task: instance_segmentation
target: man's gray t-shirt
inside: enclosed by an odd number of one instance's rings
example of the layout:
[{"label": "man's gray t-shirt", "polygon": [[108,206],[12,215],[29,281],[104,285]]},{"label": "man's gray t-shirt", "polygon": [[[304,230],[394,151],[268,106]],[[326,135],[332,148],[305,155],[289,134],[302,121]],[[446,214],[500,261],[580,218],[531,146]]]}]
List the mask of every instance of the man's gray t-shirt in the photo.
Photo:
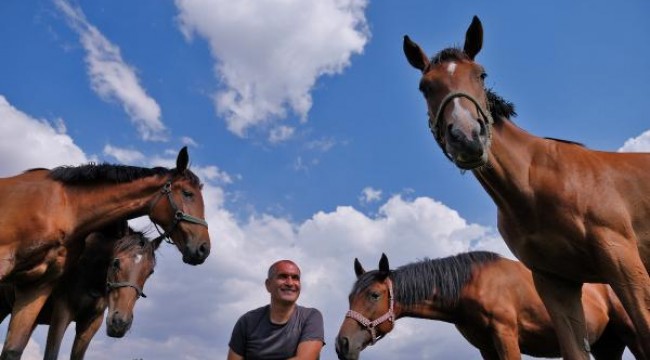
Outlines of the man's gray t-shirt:
[{"label": "man's gray t-shirt", "polygon": [[268,360],[285,359],[295,356],[298,345],[301,341],[313,340],[324,341],[324,330],[322,314],[317,309],[304,307],[297,305],[287,324],[277,325],[270,322],[270,304],[262,307],[252,310],[241,316],[234,326],[229,346],[234,352],[242,356],[247,360]]}]

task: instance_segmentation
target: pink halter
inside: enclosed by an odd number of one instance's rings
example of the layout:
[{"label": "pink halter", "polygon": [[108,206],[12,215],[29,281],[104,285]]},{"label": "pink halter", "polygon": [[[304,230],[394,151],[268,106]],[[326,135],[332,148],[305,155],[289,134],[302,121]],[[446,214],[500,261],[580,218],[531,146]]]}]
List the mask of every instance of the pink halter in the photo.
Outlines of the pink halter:
[{"label": "pink halter", "polygon": [[386,280],[388,284],[389,296],[389,311],[378,318],[372,321],[367,318],[361,314],[351,309],[346,313],[346,317],[352,318],[358,322],[369,331],[372,337],[372,345],[374,345],[377,341],[383,337],[383,335],[378,337],[376,331],[376,327],[386,321],[394,322],[395,318],[394,313],[394,306],[393,287],[390,278],[387,278]]}]

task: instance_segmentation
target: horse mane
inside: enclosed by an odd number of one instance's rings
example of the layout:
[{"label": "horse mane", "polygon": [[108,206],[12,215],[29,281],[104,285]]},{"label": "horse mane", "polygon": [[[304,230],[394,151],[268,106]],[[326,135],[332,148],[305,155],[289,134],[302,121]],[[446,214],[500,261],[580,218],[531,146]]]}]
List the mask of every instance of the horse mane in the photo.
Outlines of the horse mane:
[{"label": "horse mane", "polygon": [[[162,167],[147,168],[123,165],[105,164],[107,163],[99,164],[90,163],[85,165],[75,166],[61,166],[50,170],[49,177],[54,180],[58,181],[71,185],[78,185],[104,183],[127,183],[139,179],[152,176],[173,174],[177,169],[169,169]],[[200,181],[198,177],[187,168],[183,174],[193,185],[200,185]]]},{"label": "horse mane", "polygon": [[[390,271],[389,276],[393,282],[395,299],[407,307],[423,301],[432,299],[436,294],[436,301],[445,306],[454,306],[458,300],[462,289],[472,277],[472,271],[477,266],[495,261],[501,258],[500,254],[484,251],[474,251],[437,259],[426,259],[405,265]],[[386,275],[378,270],[372,270],[361,275],[353,287],[352,294],[356,294],[366,289],[373,283]]]}]

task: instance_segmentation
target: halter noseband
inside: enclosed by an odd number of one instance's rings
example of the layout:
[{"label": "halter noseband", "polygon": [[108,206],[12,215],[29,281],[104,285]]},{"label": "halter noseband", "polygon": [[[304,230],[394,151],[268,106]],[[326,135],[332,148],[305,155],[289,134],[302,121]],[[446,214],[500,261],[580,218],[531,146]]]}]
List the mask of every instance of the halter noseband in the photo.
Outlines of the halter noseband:
[{"label": "halter noseband", "polygon": [[394,308],[394,301],[392,281],[387,277],[386,282],[388,283],[389,299],[389,311],[378,318],[372,321],[361,314],[355,311],[350,309],[346,314],[346,318],[348,317],[353,319],[360,323],[364,328],[370,332],[372,339],[372,346],[385,335],[377,336],[376,327],[386,321],[393,323],[395,319]]},{"label": "halter noseband", "polygon": [[441,102],[436,112],[435,117],[432,118],[429,112],[428,126],[434,138],[447,158],[454,162],[452,158],[443,146],[442,137],[440,133],[439,126],[440,121],[443,116],[444,109],[453,99],[461,97],[468,99],[475,105],[478,112],[485,122],[486,124],[486,129],[488,140],[488,144],[491,139],[492,131],[491,132],[494,121],[489,111],[485,111],[475,98],[468,94],[463,92],[452,92],[445,96]]},{"label": "halter noseband", "polygon": [[171,228],[163,233],[153,224],[160,235],[152,240],[153,243],[162,239],[171,244],[173,241],[170,236],[180,222],[184,221],[208,227],[208,224],[205,220],[188,214],[179,209],[172,197],[171,185],[173,184],[169,180],[163,187],[158,197],[153,202],[150,208],[153,209],[153,208],[163,195],[166,195],[174,214],[174,219]]},{"label": "halter noseband", "polygon": [[109,292],[115,289],[123,287],[130,287],[134,289],[137,293],[138,297],[142,297],[145,298],[147,297],[144,293],[142,289],[136,285],[128,282],[113,282],[107,281],[107,291]]}]

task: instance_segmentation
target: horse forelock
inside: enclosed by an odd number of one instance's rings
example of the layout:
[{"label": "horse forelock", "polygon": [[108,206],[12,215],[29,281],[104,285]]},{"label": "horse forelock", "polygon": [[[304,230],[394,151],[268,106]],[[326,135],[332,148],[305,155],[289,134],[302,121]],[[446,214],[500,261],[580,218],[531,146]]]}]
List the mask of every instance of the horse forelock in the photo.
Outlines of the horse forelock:
[{"label": "horse forelock", "polygon": [[438,64],[450,61],[472,61],[469,57],[464,51],[459,48],[455,47],[450,47],[440,51],[436,54],[430,59],[431,64],[435,65]]},{"label": "horse forelock", "polygon": [[475,251],[437,259],[426,259],[402,266],[392,271],[390,276],[393,281],[395,300],[406,306],[411,306],[426,300],[432,300],[435,294],[437,302],[444,306],[454,306],[458,301],[463,287],[471,280],[473,271],[476,267],[502,258],[498,254],[484,251]]},{"label": "horse forelock", "polygon": [[[156,257],[155,248],[153,242],[146,237],[143,232],[136,231],[132,231],[129,235],[123,237],[118,240],[114,247],[114,256],[117,256],[117,254],[126,252],[130,252],[141,247],[144,254],[147,254],[151,257],[154,267],[156,263]],[[145,246],[141,246],[142,243]]]}]

